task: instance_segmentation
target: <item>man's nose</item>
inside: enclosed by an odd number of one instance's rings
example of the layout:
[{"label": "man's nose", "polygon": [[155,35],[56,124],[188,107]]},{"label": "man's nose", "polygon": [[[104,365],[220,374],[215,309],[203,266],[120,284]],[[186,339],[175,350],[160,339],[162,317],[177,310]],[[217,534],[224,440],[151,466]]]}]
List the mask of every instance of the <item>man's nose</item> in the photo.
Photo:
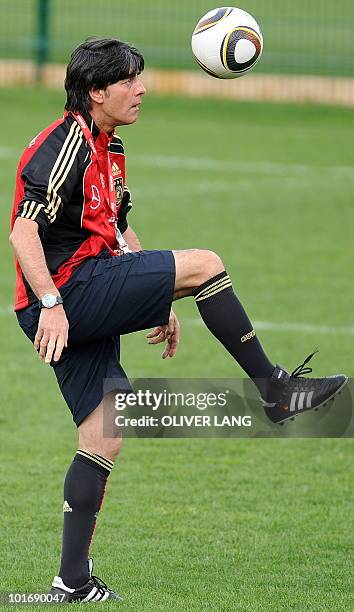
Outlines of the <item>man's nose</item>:
[{"label": "man's nose", "polygon": [[144,85],[142,80],[139,78],[138,80],[137,95],[144,95],[146,93],[146,89]]}]

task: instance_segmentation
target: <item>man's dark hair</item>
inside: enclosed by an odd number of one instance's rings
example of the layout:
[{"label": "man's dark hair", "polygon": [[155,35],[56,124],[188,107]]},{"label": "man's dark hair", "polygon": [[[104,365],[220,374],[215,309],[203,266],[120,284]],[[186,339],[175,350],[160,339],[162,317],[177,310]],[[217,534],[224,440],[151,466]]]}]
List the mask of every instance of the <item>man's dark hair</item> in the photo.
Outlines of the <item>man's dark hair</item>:
[{"label": "man's dark hair", "polygon": [[67,94],[66,110],[87,114],[91,107],[91,99],[89,93],[90,89],[104,89],[108,86],[119,81],[141,73],[144,68],[144,59],[140,52],[135,48],[126,43],[113,38],[89,38],[77,47],[72,54],[67,69],[65,83],[65,87]]}]

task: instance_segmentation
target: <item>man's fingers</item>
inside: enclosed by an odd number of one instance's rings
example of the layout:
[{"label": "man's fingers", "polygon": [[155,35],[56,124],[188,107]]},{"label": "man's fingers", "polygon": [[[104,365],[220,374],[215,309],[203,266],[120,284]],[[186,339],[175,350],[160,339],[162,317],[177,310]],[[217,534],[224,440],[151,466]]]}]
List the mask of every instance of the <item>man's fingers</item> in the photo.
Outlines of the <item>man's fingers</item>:
[{"label": "man's fingers", "polygon": [[176,353],[177,351],[179,339],[179,333],[175,333],[168,338],[168,342],[165,350],[162,356],[163,360],[164,359],[168,357],[172,358]]},{"label": "man's fingers", "polygon": [[149,340],[149,344],[158,344],[167,341],[167,344],[165,350],[162,355],[162,358],[173,357],[176,353],[180,337],[180,326],[177,318],[174,314],[170,316],[169,324],[161,326],[156,327],[150,332],[146,336]]},{"label": "man's fingers", "polygon": [[180,325],[178,321],[176,321],[175,334],[175,340],[178,347],[178,345],[180,341]]},{"label": "man's fingers", "polygon": [[40,342],[43,336],[44,332],[44,331],[42,328],[38,327],[34,342],[34,346],[36,349],[37,351],[39,348]]},{"label": "man's fingers", "polygon": [[53,357],[53,361],[57,362],[60,358],[63,350],[66,345],[65,342],[61,336],[59,336],[56,342],[55,352],[54,353]]},{"label": "man's fingers", "polygon": [[168,328],[167,324],[163,326],[159,326],[147,334],[146,338],[149,338],[149,344],[157,344],[162,342],[166,339],[166,335]]},{"label": "man's fingers", "polygon": [[51,335],[47,344],[47,348],[45,356],[45,363],[50,363],[52,359],[56,346],[56,343],[58,339],[57,337],[52,335],[52,337]]},{"label": "man's fingers", "polygon": [[53,359],[58,361],[64,348],[68,345],[69,324],[62,306],[57,306],[54,310],[44,309],[41,311],[38,328],[35,338],[34,343],[35,348],[39,351],[40,358],[47,363],[51,363]]},{"label": "man's fingers", "polygon": [[146,335],[146,338],[152,338],[158,336],[161,332],[163,327],[159,326],[157,327],[156,327],[150,332]]},{"label": "man's fingers", "polygon": [[39,345],[39,355],[42,360],[44,359],[46,353],[47,347],[48,341],[49,343],[49,335],[48,335],[44,332],[40,340]]},{"label": "man's fingers", "polygon": [[149,340],[148,344],[158,344],[165,341],[166,338],[165,333],[164,331],[161,331],[159,335]]},{"label": "man's fingers", "polygon": [[177,351],[180,339],[180,327],[179,322],[176,316],[170,319],[169,327],[166,335],[167,339],[167,345],[164,352],[162,356],[163,359],[170,358],[174,357]]},{"label": "man's fingers", "polygon": [[162,359],[165,359],[172,356],[170,354],[170,349],[168,345],[165,350],[163,354],[162,355]]}]

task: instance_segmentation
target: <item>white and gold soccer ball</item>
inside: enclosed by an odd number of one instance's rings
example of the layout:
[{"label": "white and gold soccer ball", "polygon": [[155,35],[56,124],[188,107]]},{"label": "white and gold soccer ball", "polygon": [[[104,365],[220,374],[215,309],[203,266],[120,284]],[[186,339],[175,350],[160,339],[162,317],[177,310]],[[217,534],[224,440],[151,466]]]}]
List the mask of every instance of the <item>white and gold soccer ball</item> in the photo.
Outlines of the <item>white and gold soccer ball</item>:
[{"label": "white and gold soccer ball", "polygon": [[263,37],[258,23],[252,16],[242,9],[231,7],[220,7],[207,12],[198,22],[192,36],[192,50],[196,60],[202,69],[212,76],[222,79],[231,79],[239,77],[252,70],[260,58],[263,50]]}]

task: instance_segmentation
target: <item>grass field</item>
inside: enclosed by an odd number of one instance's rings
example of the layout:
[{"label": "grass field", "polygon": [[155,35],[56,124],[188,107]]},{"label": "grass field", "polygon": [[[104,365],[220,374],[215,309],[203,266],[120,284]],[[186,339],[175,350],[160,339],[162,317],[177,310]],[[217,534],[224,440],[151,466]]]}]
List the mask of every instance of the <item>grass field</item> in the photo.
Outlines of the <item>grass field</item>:
[{"label": "grass field", "polygon": [[[196,68],[190,50],[191,33],[199,18],[214,6],[207,0],[181,0],[177,3],[170,0],[130,0],[128,4],[122,0],[51,0],[49,4],[50,10],[50,56],[52,60],[66,62],[73,47],[88,36],[116,36],[134,43],[143,51],[150,66]],[[267,0],[247,0],[240,6],[256,16],[261,26],[265,41],[264,55],[256,71],[303,73],[353,76],[353,41],[354,5],[350,0],[311,2],[304,0]],[[1,13],[7,17],[0,22],[0,57],[32,57],[36,46],[37,19],[35,0],[0,0]]]},{"label": "grass field", "polygon": [[[353,222],[354,152],[351,135],[354,127],[354,113],[340,109],[147,98],[137,125],[121,130],[128,154],[129,183],[135,197],[131,221],[145,248],[209,248],[221,253],[238,293],[258,327],[260,336],[271,358],[293,369],[316,345],[321,349],[314,361],[315,372],[320,375],[344,371],[353,377]],[[100,517],[92,552],[96,562],[95,571],[125,596],[124,611],[306,611],[337,612],[353,610],[352,554],[353,452],[352,440],[248,440],[128,440],[111,477],[105,508]],[[2,536],[0,571],[2,591],[38,592],[46,589],[58,567],[62,513],[62,480],[75,448],[75,432],[51,371],[42,366],[8,308],[12,301],[13,269],[7,234],[17,156],[29,139],[62,112],[63,98],[60,94],[39,90],[1,90],[2,131],[0,143],[1,247],[0,340]],[[200,325],[191,299],[175,304],[182,326],[182,342],[176,359],[162,362],[159,348],[146,345],[143,333],[124,338],[123,363],[130,376],[240,377],[241,371]],[[114,605],[102,604],[99,609],[114,609]]]}]

